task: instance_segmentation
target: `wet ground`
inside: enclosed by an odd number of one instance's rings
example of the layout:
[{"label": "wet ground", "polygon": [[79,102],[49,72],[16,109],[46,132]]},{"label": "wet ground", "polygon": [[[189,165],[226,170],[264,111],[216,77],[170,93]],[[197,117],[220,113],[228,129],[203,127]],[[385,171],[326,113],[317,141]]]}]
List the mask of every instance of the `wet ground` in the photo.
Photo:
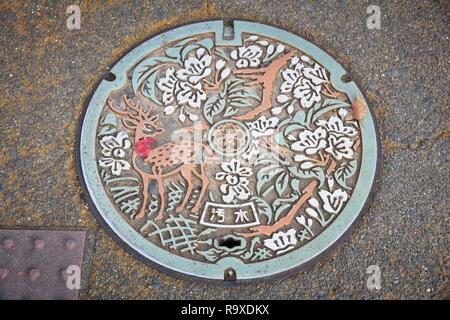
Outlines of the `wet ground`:
[{"label": "wet ground", "polygon": [[[191,1],[151,1],[144,5],[139,1],[84,2],[81,6],[81,30],[69,31],[66,26],[66,9],[70,2],[43,2],[3,1],[0,5],[0,228],[87,230],[81,298],[94,299],[265,299],[308,299],[449,298],[449,206],[448,201],[449,161],[448,28],[450,4],[446,1],[261,1]],[[78,123],[84,105],[96,82],[121,55],[153,33],[177,24],[203,19],[232,17],[249,19],[285,28],[321,46],[347,68],[368,96],[379,123],[383,150],[382,167],[373,200],[357,226],[339,247],[307,271],[296,273],[273,282],[261,282],[252,285],[223,287],[195,283],[167,276],[139,262],[122,249],[98,224],[82,199],[75,166],[75,143]],[[366,25],[368,4],[380,5],[382,15],[381,30],[369,30]],[[366,268],[377,264],[381,269],[381,290],[368,290]]]}]

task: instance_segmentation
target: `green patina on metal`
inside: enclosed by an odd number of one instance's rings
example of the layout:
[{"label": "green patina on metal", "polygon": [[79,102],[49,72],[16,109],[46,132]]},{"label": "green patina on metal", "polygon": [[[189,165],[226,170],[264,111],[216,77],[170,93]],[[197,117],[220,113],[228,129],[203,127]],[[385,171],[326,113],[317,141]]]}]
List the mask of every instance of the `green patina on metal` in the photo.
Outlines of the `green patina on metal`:
[{"label": "green patina on metal", "polygon": [[[234,21],[234,39],[225,39],[223,20],[199,22],[175,28],[154,36],[131,51],[111,68],[115,81],[102,80],[89,102],[82,122],[79,145],[80,174],[100,221],[113,233],[125,247],[147,261],[185,275],[212,280],[223,280],[225,270],[235,269],[237,280],[248,280],[271,276],[304,265],[323,253],[338,241],[351,226],[364,208],[375,179],[380,152],[374,118],[362,93],[353,81],[344,82],[341,79],[347,73],[332,57],[313,44],[289,32],[266,25],[246,21]],[[161,129],[153,115],[159,113],[168,116],[158,120],[166,132],[173,128],[173,118],[187,127],[186,122],[196,122],[196,108],[203,108],[204,121],[214,127],[221,121],[243,123],[253,132],[252,144],[247,141],[243,145],[255,166],[245,166],[241,158],[222,160],[223,172],[215,172],[216,179],[203,196],[202,189],[193,191],[186,204],[179,212],[164,210],[162,199],[157,200],[162,184],[149,183],[148,203],[140,195],[145,190],[141,182],[147,177],[157,181],[159,176],[148,169],[136,170],[140,161],[151,163],[151,142],[143,133],[148,129],[155,132]],[[148,111],[149,128],[143,130],[142,140],[139,140],[136,117],[145,115],[130,115],[131,122],[108,109],[108,99],[119,106],[120,94],[131,91],[144,105],[154,105],[153,111],[143,108],[134,110]],[[277,151],[263,150],[263,139],[270,133],[282,148]],[[255,114],[266,101],[264,95],[268,85],[282,89],[270,89],[270,96],[274,92],[279,95],[269,99],[267,110]],[[187,192],[183,191],[177,200],[173,190],[168,200],[179,205]],[[280,62],[281,67],[274,74],[278,80],[269,79],[270,68]],[[236,228],[234,230],[224,218],[235,213]],[[193,172],[201,178],[211,177],[210,169]],[[173,84],[178,95],[175,98],[163,90]],[[235,180],[240,189],[230,186],[220,188],[228,179]],[[211,212],[202,212],[204,203],[216,203]],[[200,218],[217,219],[205,226],[199,224]],[[236,242],[236,246],[226,249],[222,239]],[[295,153],[295,160],[287,160],[285,150]],[[170,72],[171,65],[182,65],[184,68]],[[202,96],[208,86],[213,93],[209,97]],[[248,185],[255,186],[254,194],[247,194]],[[176,183],[179,188],[188,188],[189,183]],[[307,146],[308,141],[316,139],[317,145]],[[292,51],[301,52],[303,62]],[[257,167],[269,162],[273,167]],[[172,234],[173,227],[181,232],[175,235]],[[200,38],[203,35],[213,35],[213,38]],[[210,61],[212,54],[216,58],[215,64]],[[220,234],[221,223],[227,226]],[[213,147],[205,151],[208,157]],[[253,227],[243,228],[246,222]],[[283,45],[272,45],[271,40]],[[306,79],[298,74],[304,71]],[[258,82],[253,88],[249,82]],[[302,204],[295,213],[296,204]],[[295,74],[297,80],[289,82]],[[200,208],[192,205],[196,200]],[[129,139],[134,134],[134,144]],[[315,62],[307,61],[310,56]],[[242,157],[237,151],[235,157]]]}]

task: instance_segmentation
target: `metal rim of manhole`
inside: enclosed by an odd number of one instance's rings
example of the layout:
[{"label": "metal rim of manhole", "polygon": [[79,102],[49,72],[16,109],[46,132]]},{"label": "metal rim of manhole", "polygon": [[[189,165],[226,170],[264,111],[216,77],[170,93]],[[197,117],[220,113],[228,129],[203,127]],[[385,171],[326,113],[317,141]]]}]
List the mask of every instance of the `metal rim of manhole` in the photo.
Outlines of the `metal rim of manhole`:
[{"label": "metal rim of manhole", "polygon": [[198,22],[176,27],[153,36],[130,51],[112,67],[109,75],[100,81],[88,102],[80,126],[77,150],[79,176],[94,214],[121,245],[140,259],[169,273],[213,281],[234,280],[238,282],[271,277],[306,265],[331,248],[349,229],[364,209],[376,177],[380,148],[375,118],[364,95],[342,66],[317,46],[290,32],[264,24],[239,20]]}]

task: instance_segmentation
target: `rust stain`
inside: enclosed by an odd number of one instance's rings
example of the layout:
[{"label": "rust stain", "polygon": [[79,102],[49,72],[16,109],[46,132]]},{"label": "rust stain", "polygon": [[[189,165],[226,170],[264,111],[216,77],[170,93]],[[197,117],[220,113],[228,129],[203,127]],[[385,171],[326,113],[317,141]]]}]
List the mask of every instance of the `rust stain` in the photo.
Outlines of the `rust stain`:
[{"label": "rust stain", "polygon": [[361,97],[358,96],[353,100],[352,105],[352,114],[354,118],[358,120],[362,120],[367,112],[367,106],[365,102]]}]

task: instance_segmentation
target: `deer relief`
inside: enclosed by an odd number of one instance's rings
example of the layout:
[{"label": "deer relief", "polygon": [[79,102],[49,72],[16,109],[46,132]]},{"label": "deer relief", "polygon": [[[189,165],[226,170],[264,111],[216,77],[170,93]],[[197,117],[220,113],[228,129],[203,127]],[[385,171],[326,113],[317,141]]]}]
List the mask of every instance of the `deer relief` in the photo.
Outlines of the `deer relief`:
[{"label": "deer relief", "polygon": [[[201,183],[201,189],[196,203],[192,209],[192,212],[198,212],[209,182],[209,180],[205,172],[205,162],[202,161],[202,156],[209,154],[213,157],[212,152],[208,147],[203,144],[189,140],[182,139],[165,143],[152,149],[152,144],[157,142],[156,137],[166,132],[159,124],[159,115],[151,115],[152,107],[144,109],[138,100],[134,105],[125,94],[123,98],[126,106],[126,110],[119,109],[113,106],[112,100],[108,99],[107,103],[109,108],[115,113],[121,117],[123,125],[127,128],[134,131],[134,146],[132,156],[132,163],[135,170],[140,174],[143,184],[142,195],[143,201],[139,212],[134,219],[140,219],[144,218],[149,194],[149,181],[154,179],[157,183],[160,200],[159,211],[154,220],[159,220],[163,218],[165,207],[165,191],[163,179],[175,175],[179,173],[187,181],[187,189],[181,204],[174,210],[178,213],[182,212],[186,205],[193,190],[193,184],[192,177],[197,177]],[[138,157],[151,167],[150,173],[138,166]]]}]

